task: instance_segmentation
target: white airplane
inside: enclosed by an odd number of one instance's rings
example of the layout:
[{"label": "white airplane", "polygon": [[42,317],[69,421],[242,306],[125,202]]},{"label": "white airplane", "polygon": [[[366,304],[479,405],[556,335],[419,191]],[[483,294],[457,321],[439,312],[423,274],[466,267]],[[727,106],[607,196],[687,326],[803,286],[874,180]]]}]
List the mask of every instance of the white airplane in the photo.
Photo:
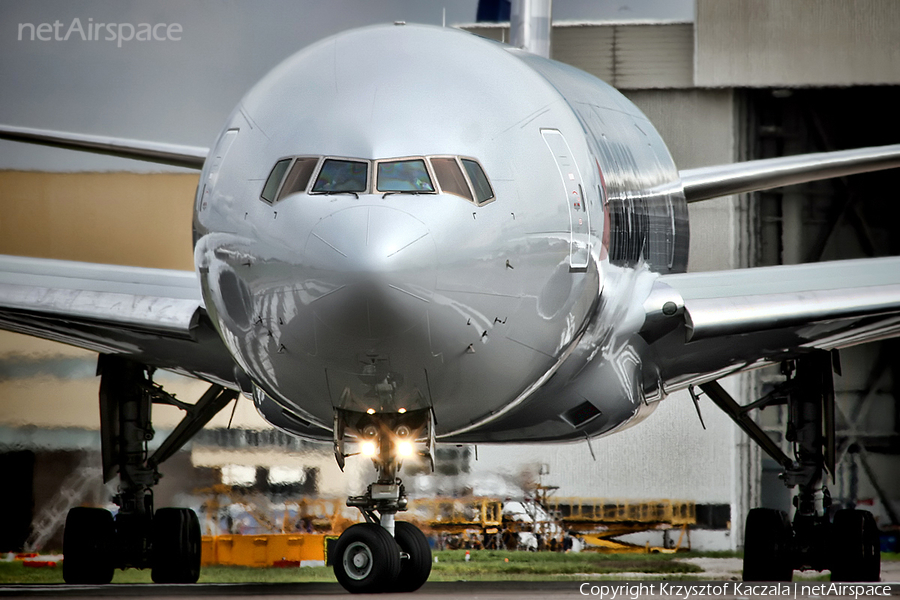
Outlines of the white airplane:
[{"label": "white airplane", "polygon": [[[3,138],[202,169],[194,209],[194,273],[11,257],[0,257],[0,327],[96,350],[99,358],[104,475],[121,479],[117,516],[100,509],[74,508],[66,523],[64,572],[67,582],[108,583],[115,568],[151,567],[155,582],[194,582],[199,574],[200,533],[196,515],[187,509],[152,509],[157,467],[227,403],[244,393],[271,424],[301,437],[332,441],[338,463],[355,454],[371,456],[377,472],[365,495],[348,499],[367,519],[343,532],[331,558],[338,581],[351,592],[412,591],[427,581],[432,559],[423,533],[395,517],[408,503],[399,474],[403,460],[433,460],[435,443],[576,441],[618,431],[644,420],[662,396],[697,385],[784,466],[786,483],[798,489],[793,523],[781,512],[756,508],[748,515],[744,578],[789,581],[793,568],[830,569],[837,580],[878,580],[880,566],[877,531],[870,513],[846,509],[829,518],[827,480],[834,472],[832,365],[840,348],[900,334],[900,257],[688,274],[688,202],[816,179],[900,166],[900,145],[678,170],[654,127],[634,105],[604,82],[571,67],[456,30],[395,24],[350,31],[319,42],[281,63],[240,101],[210,149],[2,126]],[[796,455],[786,457],[715,381],[727,375],[777,362],[784,365],[786,385],[759,403],[788,402]],[[167,369],[208,381],[212,387],[192,408],[174,399],[151,380],[154,369]],[[151,401],[187,408],[184,421],[153,455],[147,456]]]}]

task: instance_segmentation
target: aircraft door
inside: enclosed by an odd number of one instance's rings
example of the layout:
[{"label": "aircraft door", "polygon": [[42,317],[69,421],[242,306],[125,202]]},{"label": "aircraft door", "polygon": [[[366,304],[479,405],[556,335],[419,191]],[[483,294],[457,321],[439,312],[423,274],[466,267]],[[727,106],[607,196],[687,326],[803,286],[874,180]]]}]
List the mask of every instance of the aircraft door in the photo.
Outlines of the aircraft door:
[{"label": "aircraft door", "polygon": [[570,270],[578,271],[587,269],[590,253],[590,216],[582,178],[569,146],[561,132],[555,129],[542,129],[541,133],[554,159],[562,181],[564,195],[570,222]]},{"label": "aircraft door", "polygon": [[196,209],[198,212],[205,211],[208,207],[212,189],[216,184],[220,168],[227,152],[239,133],[239,129],[229,129],[224,135],[219,143],[213,151],[211,164],[206,181],[202,185],[202,191],[198,196]]}]

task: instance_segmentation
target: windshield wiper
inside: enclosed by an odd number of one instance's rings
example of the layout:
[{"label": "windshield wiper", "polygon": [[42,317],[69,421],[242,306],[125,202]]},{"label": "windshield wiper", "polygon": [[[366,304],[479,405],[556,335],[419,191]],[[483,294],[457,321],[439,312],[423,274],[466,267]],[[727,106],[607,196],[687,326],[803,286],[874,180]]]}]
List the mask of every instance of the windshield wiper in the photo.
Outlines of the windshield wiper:
[{"label": "windshield wiper", "polygon": [[359,193],[352,191],[313,191],[309,193],[312,195],[353,195],[357,199],[359,199]]},{"label": "windshield wiper", "polygon": [[429,191],[407,190],[394,190],[392,191],[388,191],[383,193],[383,199],[390,195],[394,194],[413,195],[420,195],[434,193]]}]

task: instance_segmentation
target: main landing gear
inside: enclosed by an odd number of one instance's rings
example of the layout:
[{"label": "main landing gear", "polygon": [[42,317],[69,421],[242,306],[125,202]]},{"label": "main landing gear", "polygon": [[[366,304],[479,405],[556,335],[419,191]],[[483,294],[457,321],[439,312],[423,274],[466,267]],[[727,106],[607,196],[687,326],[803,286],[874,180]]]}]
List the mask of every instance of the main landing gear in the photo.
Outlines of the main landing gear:
[{"label": "main landing gear", "polygon": [[[431,409],[406,412],[373,414],[338,410],[335,419],[335,455],[343,469],[345,456],[345,435],[355,439],[362,454],[371,457],[378,473],[376,482],[368,486],[366,494],[348,498],[347,505],[359,508],[366,520],[345,530],[335,545],[331,559],[335,576],[344,588],[353,593],[413,592],[424,584],[431,572],[431,550],[423,532],[410,523],[395,520],[396,513],[407,510],[407,496],[401,480],[397,477],[403,458],[417,454],[430,460],[433,468],[434,430]],[[425,444],[425,450],[417,451],[416,447]]]},{"label": "main landing gear", "polygon": [[[835,440],[833,370],[839,369],[838,354],[819,351],[782,365],[786,381],[765,397],[745,407],[739,405],[715,382],[700,385],[701,389],[774,459],[784,467],[784,484],[798,489],[793,501],[796,510],[792,524],[783,511],[761,508],[751,509],[746,520],[743,579],[747,581],[790,581],[794,569],[831,570],[831,581],[878,581],[880,577],[880,550],[878,529],[870,512],[853,509],[839,510],[829,519],[831,500],[826,484],[826,476],[835,474]],[[789,458],[748,415],[748,411],[774,404],[787,404],[789,415],[786,437],[794,446],[794,459]]]},{"label": "main landing gear", "polygon": [[[142,365],[114,356],[102,355],[99,362],[102,453],[104,482],[119,474],[119,490],[113,499],[119,508],[115,517],[106,509],[75,507],[68,513],[64,533],[63,577],[67,583],[104,584],[111,582],[115,568],[151,568],[153,581],[159,583],[195,583],[200,571],[201,536],[198,518],[192,510],[180,508],[161,508],[154,512],[153,487],[159,480],[158,465],[171,456],[219,411],[237,396],[237,392],[215,385],[194,405],[183,404],[151,381],[149,370]],[[187,414],[178,426],[152,455],[148,456],[147,444],[154,436],[150,418],[152,403],[170,404],[185,410]]]}]

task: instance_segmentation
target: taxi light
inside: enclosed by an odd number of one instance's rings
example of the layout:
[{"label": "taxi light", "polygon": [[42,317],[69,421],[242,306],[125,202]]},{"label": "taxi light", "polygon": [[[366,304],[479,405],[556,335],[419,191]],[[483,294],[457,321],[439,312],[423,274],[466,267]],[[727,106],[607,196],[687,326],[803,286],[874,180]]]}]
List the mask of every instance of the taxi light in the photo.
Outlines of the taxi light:
[{"label": "taxi light", "polygon": [[414,450],[412,442],[406,440],[402,440],[397,443],[397,454],[403,457],[408,457],[413,455]]},{"label": "taxi light", "polygon": [[399,408],[398,411],[400,414],[404,414],[406,411],[406,409],[404,408]]},{"label": "taxi light", "polygon": [[368,408],[366,412],[370,415],[375,414],[376,410],[372,408]]},{"label": "taxi light", "polygon": [[372,441],[364,441],[361,445],[361,451],[363,455],[371,457],[371,456],[375,456],[376,452],[376,444]]}]

